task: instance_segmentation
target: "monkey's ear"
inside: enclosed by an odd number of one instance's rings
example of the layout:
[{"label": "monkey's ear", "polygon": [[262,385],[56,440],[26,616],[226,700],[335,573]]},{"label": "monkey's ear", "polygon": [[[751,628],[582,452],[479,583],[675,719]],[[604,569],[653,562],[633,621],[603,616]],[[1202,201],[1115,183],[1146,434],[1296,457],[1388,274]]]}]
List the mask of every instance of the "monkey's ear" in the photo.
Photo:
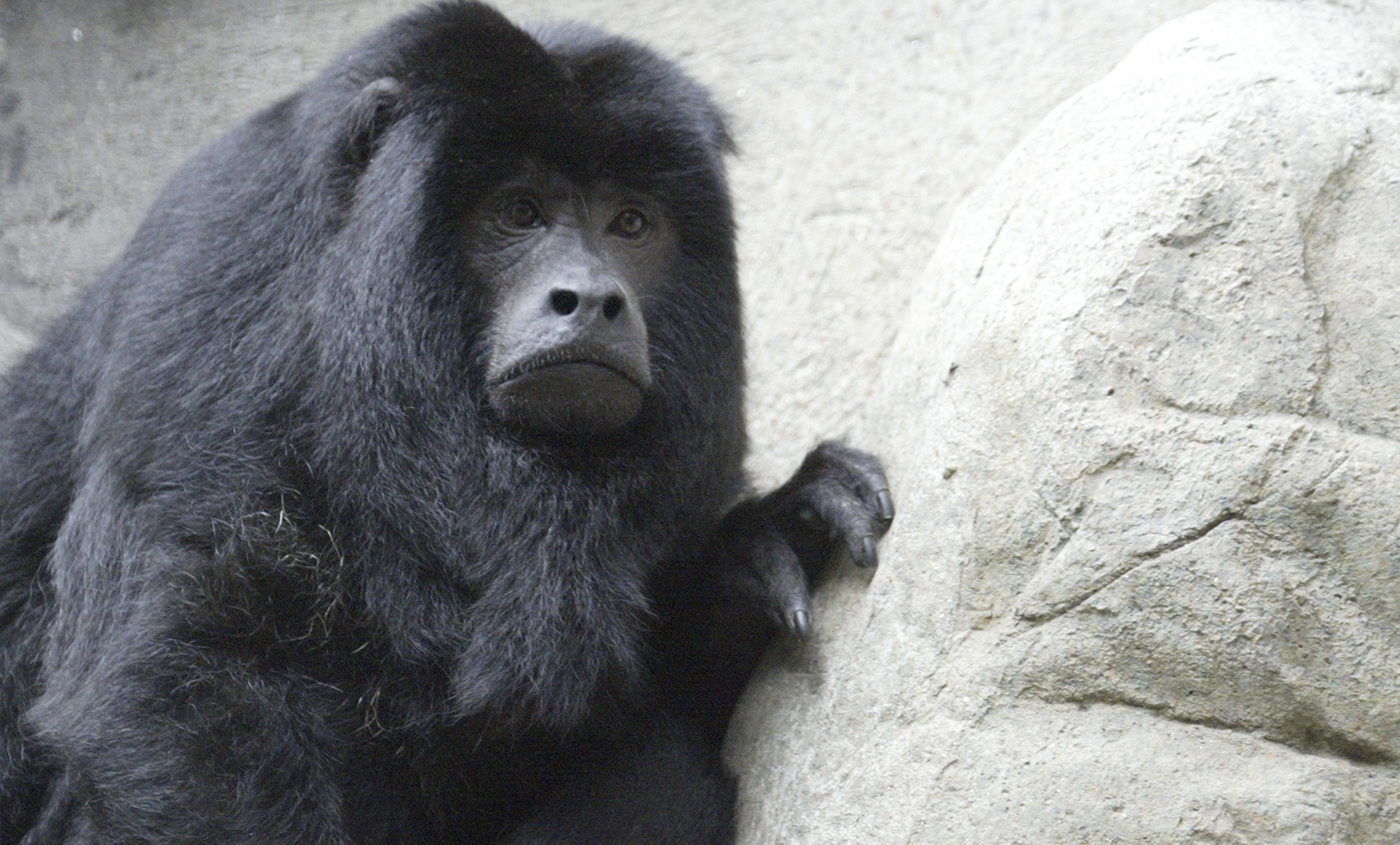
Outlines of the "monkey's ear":
[{"label": "monkey's ear", "polygon": [[404,92],[403,86],[398,80],[391,77],[383,77],[366,84],[352,101],[348,110],[347,131],[343,153],[344,161],[356,171],[362,170],[367,166],[377,149],[380,137],[398,116],[400,103]]},{"label": "monkey's ear", "polygon": [[734,154],[738,152],[738,147],[730,130],[728,117],[716,108],[710,107],[710,132],[708,137],[712,146],[723,154]]}]

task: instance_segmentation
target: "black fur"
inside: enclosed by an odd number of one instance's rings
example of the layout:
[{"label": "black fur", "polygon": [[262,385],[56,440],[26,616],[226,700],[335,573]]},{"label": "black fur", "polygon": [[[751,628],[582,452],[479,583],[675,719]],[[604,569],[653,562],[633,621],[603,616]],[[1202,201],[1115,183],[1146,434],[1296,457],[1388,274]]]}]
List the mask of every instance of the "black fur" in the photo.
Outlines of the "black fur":
[{"label": "black fur", "polygon": [[[841,544],[865,565],[894,513],[877,460],[833,443],[817,448],[793,481],[766,497],[750,498],[743,473],[742,344],[731,213],[721,159],[730,145],[720,117],[702,89],[644,48],[582,28],[528,35],[482,5],[450,2],[409,15],[369,38],[300,92],[260,113],[195,158],[169,184],[123,255],[4,381],[0,399],[0,843],[730,842],[734,789],[717,756],[728,717],[760,651],[783,623],[805,634],[807,582]],[[552,439],[513,429],[488,410],[482,373],[492,316],[459,228],[489,191],[527,166],[547,168],[582,186],[606,179],[658,198],[676,223],[678,259],[646,303],[653,383],[637,418],[619,435]]]}]

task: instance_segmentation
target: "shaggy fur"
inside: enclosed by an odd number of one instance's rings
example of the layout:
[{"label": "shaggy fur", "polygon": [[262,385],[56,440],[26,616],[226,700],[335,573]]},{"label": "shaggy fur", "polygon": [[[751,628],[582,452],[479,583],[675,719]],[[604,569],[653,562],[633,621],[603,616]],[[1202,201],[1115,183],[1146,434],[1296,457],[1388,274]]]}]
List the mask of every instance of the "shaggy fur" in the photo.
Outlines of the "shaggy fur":
[{"label": "shaggy fur", "polygon": [[[842,543],[864,564],[893,514],[876,460],[832,443],[817,449],[794,481],[766,497],[749,499],[743,474],[742,345],[731,214],[721,159],[730,142],[706,94],[669,64],[630,42],[571,27],[528,35],[482,5],[454,2],[418,11],[370,37],[300,92],[260,113],[196,157],[169,184],[123,255],[5,381],[0,396],[0,843],[729,842],[734,789],[717,756],[727,719],[761,648],[806,599],[806,581]],[[482,372],[491,313],[458,227],[485,194],[525,166],[546,167],[581,185],[608,179],[659,199],[676,223],[680,259],[646,303],[653,383],[640,414],[623,435],[560,441],[513,430],[487,409]]]}]

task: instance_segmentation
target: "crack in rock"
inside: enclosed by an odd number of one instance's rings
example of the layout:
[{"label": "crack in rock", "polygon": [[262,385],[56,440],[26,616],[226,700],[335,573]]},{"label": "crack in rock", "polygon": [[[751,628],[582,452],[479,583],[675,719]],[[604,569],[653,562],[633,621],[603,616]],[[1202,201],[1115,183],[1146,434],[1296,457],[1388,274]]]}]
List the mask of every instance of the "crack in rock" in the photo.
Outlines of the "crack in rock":
[{"label": "crack in rock", "polygon": [[[1071,562],[1053,563],[1046,569],[1056,577],[1036,577],[1027,589],[1028,599],[1015,611],[1018,618],[1038,624],[1042,624],[1071,611],[1110,585],[1142,566],[1164,555],[1201,540],[1222,525],[1241,518],[1243,514],[1234,508],[1223,511],[1202,525],[1184,531],[1167,541],[1142,551],[1127,553],[1118,565],[1101,569],[1085,577],[1082,568]],[[1245,506],[1253,505],[1258,500],[1250,500]],[[1066,580],[1079,583],[1065,584]],[[1052,598],[1058,592],[1060,597]]]}]

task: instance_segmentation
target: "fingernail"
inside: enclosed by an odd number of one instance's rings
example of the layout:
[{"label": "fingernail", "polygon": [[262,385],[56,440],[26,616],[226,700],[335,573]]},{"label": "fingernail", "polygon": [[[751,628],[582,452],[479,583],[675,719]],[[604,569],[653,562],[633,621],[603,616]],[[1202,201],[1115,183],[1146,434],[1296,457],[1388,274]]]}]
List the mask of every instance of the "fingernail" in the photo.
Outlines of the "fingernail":
[{"label": "fingernail", "polygon": [[880,490],[877,495],[877,500],[879,509],[879,513],[882,520],[889,521],[893,519],[895,515],[894,504],[889,490]]},{"label": "fingernail", "polygon": [[789,613],[788,620],[788,624],[792,633],[800,639],[805,641],[810,638],[811,632],[810,613],[804,609],[799,609]]},{"label": "fingernail", "polygon": [[862,560],[859,562],[862,567],[874,567],[877,561],[876,554],[876,544],[874,538],[867,535],[862,539],[863,553]]}]

